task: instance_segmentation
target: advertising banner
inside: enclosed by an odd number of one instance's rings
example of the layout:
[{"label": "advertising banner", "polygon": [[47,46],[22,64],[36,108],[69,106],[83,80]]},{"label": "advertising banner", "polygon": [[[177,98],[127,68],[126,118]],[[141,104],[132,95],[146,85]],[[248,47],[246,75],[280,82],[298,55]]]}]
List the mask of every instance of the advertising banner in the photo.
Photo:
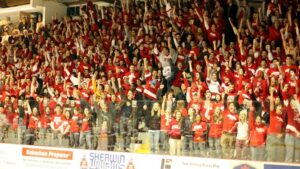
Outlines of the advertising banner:
[{"label": "advertising banner", "polygon": [[0,169],[300,169],[300,164],[278,163],[261,162],[251,161],[233,160],[217,159],[193,157],[158,155],[140,154],[117,152],[102,151],[77,149],[55,148],[6,144],[0,144]]},{"label": "advertising banner", "polygon": [[174,157],[170,156],[170,158],[162,158],[162,164],[161,169],[228,169],[230,162],[225,160],[223,160],[217,159],[219,160],[213,159],[204,158],[190,157]]}]

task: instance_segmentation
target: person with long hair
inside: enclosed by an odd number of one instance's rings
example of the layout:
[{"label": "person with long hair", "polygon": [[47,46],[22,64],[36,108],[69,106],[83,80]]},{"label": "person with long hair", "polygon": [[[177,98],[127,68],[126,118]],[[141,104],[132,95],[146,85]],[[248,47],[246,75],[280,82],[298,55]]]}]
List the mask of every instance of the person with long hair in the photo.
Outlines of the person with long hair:
[{"label": "person with long hair", "polygon": [[221,158],[222,156],[221,137],[222,133],[223,121],[222,112],[220,108],[221,107],[215,107],[214,112],[211,119],[210,120],[210,127],[208,135],[208,141],[210,149],[208,154],[209,154],[210,157],[214,157]]},{"label": "person with long hair", "polygon": [[28,112],[27,116],[29,116],[29,120],[26,132],[25,133],[25,138],[24,140],[25,144],[29,145],[33,145],[36,139],[37,139],[36,135],[37,136],[38,127],[40,126],[40,120],[39,113],[37,107],[35,107],[31,108],[28,101],[27,100]]},{"label": "person with long hair", "polygon": [[161,108],[160,129],[160,139],[161,151],[165,152],[166,151],[169,149],[169,142],[168,144],[169,138],[168,133],[170,128],[170,124],[172,119],[171,110],[171,106],[166,106],[167,98],[167,96],[163,96],[162,108]]},{"label": "person with long hair", "polygon": [[193,137],[193,143],[195,155],[201,155],[199,156],[204,157],[207,155],[206,150],[207,132],[208,128],[206,122],[203,121],[201,115],[197,114],[194,121],[192,125]]},{"label": "person with long hair", "polygon": [[170,137],[169,142],[170,150],[169,148],[170,155],[181,155],[182,143],[181,139],[182,133],[181,134],[182,126],[182,112],[177,110],[176,110],[174,115],[175,115],[172,119],[171,123],[170,124],[169,137]]},{"label": "person with long hair", "polygon": [[193,108],[189,108],[188,111],[188,115],[187,117],[183,117],[182,129],[183,133],[182,132],[183,140],[183,150],[186,155],[187,152],[192,153],[194,152],[193,137],[193,130],[192,126],[194,122],[195,116],[195,110]]},{"label": "person with long hair", "polygon": [[284,161],[285,152],[284,149],[284,131],[286,124],[285,115],[285,111],[284,113],[282,105],[280,102],[276,102],[276,99],[274,98],[274,94],[273,94],[275,89],[273,88],[274,87],[270,88],[270,123],[268,131],[268,134],[266,142],[267,146],[266,148],[267,154],[267,160],[270,161],[274,161],[278,162],[280,161]]},{"label": "person with long hair", "polygon": [[84,111],[84,116],[82,122],[81,128],[80,141],[80,145],[85,148],[88,149],[92,149],[93,147],[93,128],[95,124],[93,117],[90,110],[87,108],[85,108]]},{"label": "person with long hair", "polygon": [[221,140],[222,152],[223,157],[228,158],[233,158],[234,156],[234,152],[236,137],[237,124],[239,117],[239,116],[236,111],[236,106],[235,108],[234,102],[230,102],[228,108],[224,110],[223,115],[223,123]]},{"label": "person with long hair", "polygon": [[236,149],[236,153],[235,157],[238,159],[247,159],[247,154],[249,139],[249,125],[247,119],[247,110],[243,109],[239,114],[239,120],[237,123],[237,130],[236,143],[235,145]]},{"label": "person with long hair", "polygon": [[77,148],[79,147],[80,129],[82,124],[83,116],[79,107],[76,107],[74,110],[74,112],[71,119],[70,120],[70,145],[68,146]]},{"label": "person with long hair", "polygon": [[159,150],[159,138],[160,130],[161,108],[159,103],[157,102],[155,102],[152,107],[150,114],[149,125],[149,129],[148,131],[150,135],[150,144],[151,152],[154,153],[158,152]]},{"label": "person with long hair", "polygon": [[254,108],[251,108],[249,114],[249,127],[250,131],[249,138],[249,143],[251,155],[251,160],[259,161],[263,161],[265,158],[265,149],[267,133],[268,128],[267,127],[263,122],[262,117],[259,115],[255,117],[254,116]]}]

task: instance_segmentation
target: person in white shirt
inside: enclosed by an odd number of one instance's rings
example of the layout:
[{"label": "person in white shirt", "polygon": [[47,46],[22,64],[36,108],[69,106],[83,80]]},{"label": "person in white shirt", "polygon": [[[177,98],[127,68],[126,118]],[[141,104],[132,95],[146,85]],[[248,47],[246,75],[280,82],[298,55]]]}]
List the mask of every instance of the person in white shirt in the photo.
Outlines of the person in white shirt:
[{"label": "person in white shirt", "polygon": [[1,42],[2,46],[3,45],[7,44],[9,39],[9,35],[8,32],[5,31],[3,34]]},{"label": "person in white shirt", "polygon": [[247,110],[245,109],[241,111],[239,115],[239,120],[237,123],[237,128],[236,145],[236,158],[239,159],[247,159],[248,152],[249,134],[249,125],[247,119]]}]

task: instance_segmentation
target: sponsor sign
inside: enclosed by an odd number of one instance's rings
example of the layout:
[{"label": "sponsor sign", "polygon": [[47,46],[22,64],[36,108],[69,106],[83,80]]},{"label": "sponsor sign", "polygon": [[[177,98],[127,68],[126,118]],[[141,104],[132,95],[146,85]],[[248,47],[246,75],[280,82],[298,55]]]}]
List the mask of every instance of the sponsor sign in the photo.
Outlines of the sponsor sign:
[{"label": "sponsor sign", "polygon": [[265,164],[264,167],[264,169],[300,169],[300,164],[297,165],[299,166],[291,165],[281,165],[269,164]]},{"label": "sponsor sign", "polygon": [[25,156],[31,157],[46,158],[58,159],[67,160],[72,160],[73,158],[73,153],[72,151],[58,150],[53,150],[37,148],[33,148],[23,147],[22,150],[22,154],[23,158]]}]

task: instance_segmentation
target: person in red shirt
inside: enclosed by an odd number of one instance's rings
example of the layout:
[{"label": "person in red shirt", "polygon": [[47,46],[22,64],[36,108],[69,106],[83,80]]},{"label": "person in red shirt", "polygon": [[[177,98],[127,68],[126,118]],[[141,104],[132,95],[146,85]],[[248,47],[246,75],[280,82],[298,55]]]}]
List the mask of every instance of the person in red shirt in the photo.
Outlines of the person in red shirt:
[{"label": "person in red shirt", "polygon": [[208,127],[207,129],[207,124],[203,121],[202,120],[201,115],[197,114],[199,115],[196,115],[195,121],[192,125],[193,136],[194,146],[195,153],[198,155],[199,153],[202,157],[206,156],[206,144],[207,138],[206,140],[207,133]]},{"label": "person in red shirt", "polygon": [[[169,105],[168,107],[168,100],[166,94],[163,98],[161,113],[161,119],[160,124],[161,122],[160,128],[160,132],[161,150],[163,151],[167,151],[168,147],[169,147],[168,143],[169,139],[168,134],[170,128],[169,124],[170,125],[172,118],[171,113],[172,105]],[[173,103],[169,101],[171,104]],[[168,96],[170,95],[169,93]]]},{"label": "person in red shirt", "polygon": [[79,146],[80,130],[82,122],[83,116],[80,111],[81,111],[79,107],[77,107],[74,109],[74,113],[70,120],[70,147],[73,147],[78,148]]},{"label": "person in red shirt", "polygon": [[63,119],[62,124],[60,127],[60,132],[62,136],[62,146],[67,146],[68,143],[70,146],[70,125],[71,117],[71,113],[69,109],[65,109],[64,114],[65,118]]},{"label": "person in red shirt", "polygon": [[44,111],[41,111],[41,125],[39,133],[39,140],[41,145],[43,145],[47,146],[49,141],[50,140],[46,140],[52,137],[51,136],[51,127],[50,127],[52,116],[51,117],[51,112],[50,107],[46,107]]},{"label": "person in red shirt", "polygon": [[236,108],[234,104],[234,102],[230,102],[228,106],[228,109],[225,109],[223,113],[223,124],[222,131],[221,142],[223,157],[229,158],[233,158],[234,154],[235,143],[237,128],[237,123],[239,119],[239,115],[236,112]]},{"label": "person in red shirt", "polygon": [[293,99],[292,99],[287,107],[287,124],[285,132],[285,145],[286,151],[285,162],[299,162],[299,144],[300,132],[299,128],[300,122],[300,113],[297,107],[298,105],[299,107],[299,103],[297,100]]},{"label": "person in red shirt", "polygon": [[[61,145],[62,143],[62,135],[60,131],[60,128],[64,119],[65,119],[65,117],[62,112],[62,107],[60,105],[56,105],[55,109],[55,113],[52,117],[50,127],[51,125],[52,133],[52,145]],[[58,139],[58,143],[56,142]]]},{"label": "person in red shirt", "polygon": [[85,148],[88,149],[92,149],[93,147],[93,137],[92,139],[93,132],[93,128],[95,124],[93,117],[90,110],[87,108],[85,108],[84,111],[84,116],[82,120],[81,130],[80,139],[80,146]]},{"label": "person in red shirt", "polygon": [[5,132],[7,128],[7,124],[6,115],[4,110],[4,106],[2,105],[0,105],[0,142],[3,142],[5,137]]},{"label": "person in red shirt", "polygon": [[221,148],[222,150],[220,139],[221,141],[222,129],[223,125],[223,121],[222,112],[220,107],[215,107],[214,112],[211,119],[210,120],[210,127],[208,135],[208,140],[210,148],[209,155],[211,157],[216,157],[220,158],[222,157],[222,153]]},{"label": "person in red shirt", "polygon": [[263,161],[265,158],[265,147],[266,143],[267,133],[268,128],[267,127],[262,121],[262,117],[260,116],[258,116],[254,117],[254,109],[252,108],[249,113],[249,118],[250,136],[249,134],[250,139],[248,140],[250,140],[249,144],[251,153],[251,160],[259,161]]},{"label": "person in red shirt", "polygon": [[33,145],[37,138],[36,138],[38,127],[40,127],[40,118],[38,112],[39,114],[37,107],[33,107],[31,110],[31,108],[28,101],[27,100],[28,112],[27,116],[29,116],[29,120],[26,132],[25,131],[25,136],[24,143],[28,145]]},{"label": "person in red shirt", "polygon": [[169,144],[170,148],[169,151],[171,155],[180,155],[181,153],[182,144],[181,142],[181,138],[182,132],[181,134],[182,127],[182,123],[183,117],[182,119],[181,111],[175,111],[175,116],[170,123],[169,135],[170,139],[169,140]]},{"label": "person in red shirt", "polygon": [[270,124],[268,130],[268,134],[266,143],[267,147],[266,146],[267,156],[267,160],[270,161],[275,162],[284,161],[285,154],[284,141],[284,131],[286,124],[285,114],[281,103],[275,102],[274,97],[274,88],[270,88]]}]

